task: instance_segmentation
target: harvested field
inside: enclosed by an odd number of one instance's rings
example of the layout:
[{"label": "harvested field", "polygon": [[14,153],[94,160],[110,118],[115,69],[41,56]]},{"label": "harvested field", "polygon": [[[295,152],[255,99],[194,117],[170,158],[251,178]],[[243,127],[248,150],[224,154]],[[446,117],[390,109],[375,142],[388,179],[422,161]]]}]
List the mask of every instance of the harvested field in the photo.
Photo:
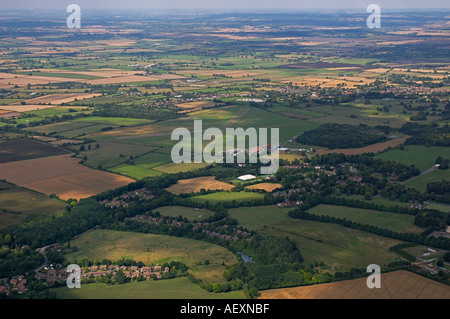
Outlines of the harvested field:
[{"label": "harvested field", "polygon": [[212,107],[218,104],[212,101],[198,101],[196,102],[192,102],[177,104],[177,107],[185,109],[198,109]]},{"label": "harvested field", "polygon": [[13,105],[8,105],[0,106],[3,110],[7,110],[9,112],[23,112],[34,111],[42,109],[52,108],[58,106],[56,105],[46,105],[48,104],[42,105],[30,105],[28,104],[24,105],[17,104]]},{"label": "harvested field", "polygon": [[19,87],[23,87],[29,85],[27,84],[34,85],[39,85],[51,83],[68,82],[78,82],[81,80],[70,78],[49,77],[41,76],[29,76],[15,75],[11,78],[0,79],[0,88],[12,88],[16,85]]},{"label": "harvested field", "polygon": [[263,190],[267,192],[271,192],[276,189],[282,187],[282,185],[277,183],[258,183],[260,184],[256,184],[245,187],[248,189],[256,189]]},{"label": "harvested field", "polygon": [[[115,76],[103,79],[85,80],[82,81],[92,85],[114,84],[119,83],[147,82],[152,81],[169,80],[176,79],[180,79],[184,78],[184,76],[173,74],[162,74],[160,75],[155,75],[145,76],[135,75]],[[97,75],[97,72],[93,72],[92,75]],[[133,73],[134,74],[137,72]]]},{"label": "harvested field", "polygon": [[[101,94],[83,93],[70,93],[66,94],[52,94],[25,100],[26,104],[49,104],[47,103],[54,104],[58,104],[71,102],[76,100],[80,100],[87,99],[97,96],[101,96]],[[16,102],[11,105],[20,105],[21,102]],[[40,105],[36,105],[39,107],[45,108]]]},{"label": "harvested field", "polygon": [[354,65],[356,64],[340,63],[321,62],[318,62],[314,63],[298,63],[280,66],[279,68],[300,69],[320,69],[345,68],[349,67],[363,69],[364,67],[365,66]]},{"label": "harvested field", "polygon": [[262,73],[258,72],[245,70],[191,70],[187,71],[183,71],[179,73],[184,73],[188,75],[192,74],[200,76],[213,76],[213,74],[223,75],[228,76],[234,78],[234,77],[238,77],[259,75]]},{"label": "harvested field", "polygon": [[235,186],[230,184],[219,181],[216,180],[214,176],[207,176],[203,177],[199,177],[190,179],[183,180],[179,180],[177,184],[173,185],[166,190],[173,193],[177,195],[184,193],[199,192],[202,188],[206,190],[231,190]]},{"label": "harvested field", "polygon": [[381,288],[377,288],[371,289],[367,287],[366,282],[367,278],[363,278],[333,283],[321,284],[312,286],[278,289],[262,291],[260,299],[450,299],[450,287],[441,283],[425,278],[410,272],[401,270],[381,275]]},{"label": "harvested field", "polygon": [[141,82],[154,81],[158,81],[159,79],[155,77],[151,76],[145,76],[132,75],[128,76],[114,77],[108,78],[91,80],[83,81],[89,84],[94,85],[114,84],[123,83]]},{"label": "harvested field", "polygon": [[356,155],[366,153],[377,153],[386,149],[389,147],[395,147],[400,145],[404,143],[408,137],[401,137],[384,142],[375,144],[360,148],[344,149],[335,149],[331,150],[327,149],[320,149],[316,150],[316,154],[320,155],[324,155],[332,153],[341,153],[345,155]]},{"label": "harvested field", "polygon": [[34,190],[47,195],[55,194],[60,198],[64,200],[71,198],[77,199],[86,198],[104,191],[126,185],[135,181],[130,178],[102,171],[94,170],[79,164],[79,159],[73,158],[70,154],[18,161],[0,164],[0,178],[21,186]]}]

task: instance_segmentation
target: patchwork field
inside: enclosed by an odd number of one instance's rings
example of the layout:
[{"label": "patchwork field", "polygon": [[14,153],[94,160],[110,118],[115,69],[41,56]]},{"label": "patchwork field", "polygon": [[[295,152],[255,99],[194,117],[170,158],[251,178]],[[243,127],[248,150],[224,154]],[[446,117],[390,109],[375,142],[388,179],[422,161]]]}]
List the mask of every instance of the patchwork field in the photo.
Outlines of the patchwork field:
[{"label": "patchwork field", "polygon": [[[237,257],[232,253],[223,247],[202,241],[192,239],[161,235],[117,231],[98,229],[86,233],[71,241],[71,246],[79,247],[79,251],[67,255],[67,259],[74,262],[79,261],[84,257],[101,260],[105,258],[114,261],[118,261],[122,259],[132,259],[136,261],[141,261],[147,265],[158,264],[173,261],[183,262],[189,267],[189,271],[195,276],[207,282],[224,282],[223,273],[226,269],[226,267],[237,263]],[[210,261],[208,265],[203,264],[206,260]]]},{"label": "patchwork field", "polygon": [[182,278],[169,279],[165,280],[136,282],[119,285],[110,285],[99,283],[82,285],[82,289],[71,289],[64,287],[54,288],[50,290],[56,293],[58,299],[245,299],[244,294],[240,291],[236,291],[225,293],[211,293],[204,290],[183,276]]},{"label": "patchwork field", "polygon": [[200,192],[201,189],[210,190],[231,190],[235,186],[230,184],[219,181],[216,180],[214,176],[206,176],[204,177],[198,177],[190,179],[183,180],[179,180],[176,184],[166,189],[168,191],[178,195],[183,193]]},{"label": "patchwork field", "polygon": [[47,195],[55,194],[61,199],[66,200],[70,198],[77,199],[86,198],[101,192],[128,184],[135,181],[127,177],[121,176],[106,172],[94,170],[79,164],[79,159],[73,158],[69,155],[60,155],[41,158],[11,162],[0,164],[0,178],[21,186],[34,190]]}]

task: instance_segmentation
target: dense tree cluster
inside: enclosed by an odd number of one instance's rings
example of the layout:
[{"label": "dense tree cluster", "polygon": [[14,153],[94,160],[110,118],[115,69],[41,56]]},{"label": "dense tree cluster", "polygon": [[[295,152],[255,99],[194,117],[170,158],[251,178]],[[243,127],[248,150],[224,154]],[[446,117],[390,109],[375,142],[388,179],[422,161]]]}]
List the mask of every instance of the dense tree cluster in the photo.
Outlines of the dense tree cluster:
[{"label": "dense tree cluster", "polygon": [[387,137],[382,134],[374,132],[374,130],[364,125],[354,126],[356,125],[330,123],[326,123],[315,129],[304,132],[295,140],[299,143],[310,145],[314,145],[326,147],[330,149],[345,148],[358,148],[380,142],[386,141]]}]

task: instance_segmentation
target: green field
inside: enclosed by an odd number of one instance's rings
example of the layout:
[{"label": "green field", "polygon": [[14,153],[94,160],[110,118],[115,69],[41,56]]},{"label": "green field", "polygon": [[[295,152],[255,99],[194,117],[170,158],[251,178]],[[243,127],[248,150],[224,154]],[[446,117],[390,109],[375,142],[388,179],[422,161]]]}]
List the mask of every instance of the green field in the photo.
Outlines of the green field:
[{"label": "green field", "polygon": [[448,205],[443,204],[439,204],[435,203],[437,204],[430,204],[426,205],[426,208],[431,209],[435,209],[440,210],[447,213],[450,213],[450,205],[446,204]]},{"label": "green field", "polygon": [[184,172],[201,169],[211,164],[206,163],[183,163],[177,164],[173,163],[169,163],[154,168],[154,170],[158,171],[163,173],[172,174],[180,172]]},{"label": "green field", "polygon": [[426,188],[428,183],[435,182],[439,182],[443,180],[449,181],[450,179],[450,169],[445,170],[441,170],[437,169],[435,170],[430,172],[426,174],[419,176],[408,181],[404,184],[407,187],[414,188],[420,191],[425,192],[426,192]]},{"label": "green field", "polygon": [[154,281],[133,282],[120,285],[110,285],[99,283],[94,283],[82,285],[80,289],[71,289],[64,287],[54,288],[50,290],[56,293],[58,299],[244,299],[245,297],[241,291],[236,291],[225,293],[211,293],[204,290],[190,281],[185,277],[180,278]]},{"label": "green field", "polygon": [[134,162],[138,166],[149,169],[157,167],[163,165],[167,164],[172,163],[172,160],[170,154],[166,154],[157,151],[149,153],[143,155],[136,158]]},{"label": "green field", "polygon": [[342,218],[363,224],[370,225],[398,232],[404,232],[419,233],[424,230],[414,225],[414,216],[410,215],[367,209],[356,208],[343,206],[339,206],[320,204],[309,210],[310,213],[317,215],[326,215],[337,218]]},{"label": "green field", "polygon": [[242,226],[250,230],[257,230],[261,229],[265,226],[272,225],[283,221],[289,218],[288,213],[292,208],[280,208],[274,205],[272,206],[265,206],[245,207],[235,208],[228,211],[230,218],[234,218],[238,220],[240,226]]},{"label": "green field", "polygon": [[[71,241],[71,246],[76,246],[79,251],[66,255],[67,260],[75,263],[80,262],[85,257],[94,260],[94,259],[101,260],[105,258],[114,261],[118,261],[122,259],[131,259],[145,263],[146,265],[161,264],[172,261],[184,262],[188,267],[191,273],[198,278],[206,282],[225,282],[223,274],[227,266],[234,265],[237,261],[237,257],[225,248],[217,245],[193,239],[169,236],[108,230],[98,229],[88,232]],[[209,264],[205,265],[205,260],[209,260]]]},{"label": "green field", "polygon": [[417,167],[420,171],[424,171],[428,169],[433,165],[434,165],[438,156],[441,156],[446,159],[450,159],[450,149],[445,147],[429,147],[414,145],[406,145],[403,150],[397,149],[392,150],[382,153],[376,155],[375,157],[387,161],[394,161],[408,165],[413,165]]},{"label": "green field", "polygon": [[[22,113],[27,114],[34,114],[35,116],[44,118],[45,117],[57,115],[60,116],[66,114],[78,114],[78,112],[81,112],[87,114],[88,114],[93,111],[91,110],[87,107],[83,106],[57,106],[53,107],[25,112]],[[76,110],[77,112],[71,112],[68,110]],[[73,120],[76,121],[78,120]]]},{"label": "green field", "polygon": [[64,122],[60,122],[58,123],[39,126],[26,128],[26,130],[42,133],[49,134],[59,134],[64,132],[83,128],[92,125],[92,123],[86,123],[71,121],[66,121]]},{"label": "green field", "polygon": [[262,194],[251,192],[246,192],[218,192],[205,195],[196,196],[191,198],[194,201],[198,201],[203,202],[208,201],[213,203],[220,202],[231,201],[235,200],[237,202],[247,201],[257,199],[263,199],[264,195]]},{"label": "green field", "polygon": [[119,165],[109,168],[108,170],[117,174],[123,175],[127,176],[136,180],[139,180],[147,177],[159,176],[163,173],[152,169],[148,169],[141,166],[126,164],[119,164]]},{"label": "green field", "polygon": [[[97,168],[100,164],[105,168],[113,167],[126,162],[131,156],[135,157],[153,151],[155,147],[144,145],[122,142],[124,143],[116,142],[105,142],[101,141],[88,144],[85,145],[85,151],[79,151],[78,158],[82,159],[86,156],[85,164],[93,168]],[[78,145],[74,151],[80,150]],[[97,144],[99,144],[99,148],[97,148]],[[91,148],[89,151],[89,144]]]},{"label": "green field", "polygon": [[159,212],[163,216],[167,216],[176,217],[181,216],[186,218],[192,221],[198,220],[199,221],[207,218],[214,215],[214,212],[206,209],[201,209],[188,207],[176,206],[163,206],[165,207],[160,207],[154,210],[154,212]]},{"label": "green field", "polygon": [[340,197],[346,199],[355,199],[363,201],[369,203],[387,205],[385,206],[389,206],[410,207],[411,203],[407,202],[392,201],[386,198],[384,198],[380,196],[375,196],[370,199],[371,200],[366,200],[364,195],[350,194],[352,195],[348,195],[332,196],[335,197]]},{"label": "green field", "polygon": [[107,117],[92,116],[88,117],[81,118],[74,120],[74,122],[93,123],[109,125],[122,126],[133,126],[146,124],[150,124],[153,120],[143,119],[128,118],[114,117]]},{"label": "green field", "polygon": [[296,242],[297,246],[303,257],[306,264],[323,261],[327,266],[331,266],[331,270],[340,271],[348,271],[352,268],[361,268],[365,269],[369,264],[375,263],[382,267],[399,256],[394,253],[389,251],[389,248],[403,242],[396,240],[387,238],[361,231],[344,227],[340,225],[296,219],[290,219],[280,223],[266,228],[262,232],[269,235],[274,235],[282,237],[288,237]]},{"label": "green field", "polygon": [[53,199],[41,194],[3,182],[0,182],[0,229],[19,222],[29,215],[36,214],[41,214],[58,215],[62,213],[67,204],[64,202],[57,199]]}]

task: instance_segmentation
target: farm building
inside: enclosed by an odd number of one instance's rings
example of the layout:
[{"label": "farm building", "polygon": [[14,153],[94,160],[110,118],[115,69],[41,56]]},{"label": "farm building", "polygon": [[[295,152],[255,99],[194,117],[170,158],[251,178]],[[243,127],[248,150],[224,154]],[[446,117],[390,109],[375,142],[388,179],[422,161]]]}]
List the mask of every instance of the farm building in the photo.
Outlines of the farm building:
[{"label": "farm building", "polygon": [[243,175],[238,177],[239,180],[246,181],[251,180],[256,178],[255,176],[248,174],[247,175]]}]

